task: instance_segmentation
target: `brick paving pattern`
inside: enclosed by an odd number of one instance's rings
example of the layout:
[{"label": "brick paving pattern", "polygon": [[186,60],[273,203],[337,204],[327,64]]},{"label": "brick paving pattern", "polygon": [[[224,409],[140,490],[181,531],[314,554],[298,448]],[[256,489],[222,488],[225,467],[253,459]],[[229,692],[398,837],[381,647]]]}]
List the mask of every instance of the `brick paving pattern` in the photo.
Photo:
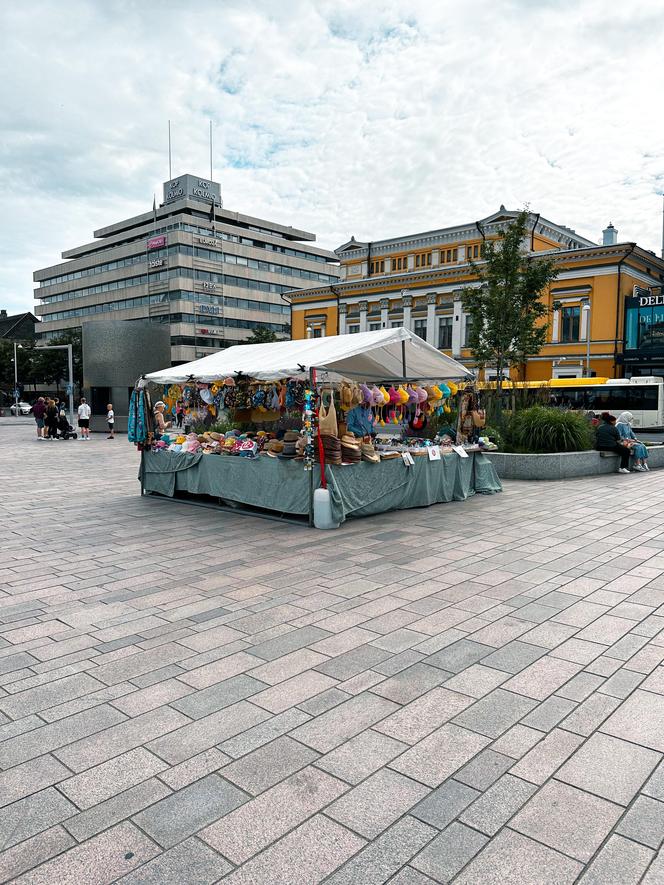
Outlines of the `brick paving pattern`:
[{"label": "brick paving pattern", "polygon": [[664,882],[664,554],[664,474],[595,477],[563,483],[508,483],[502,495],[356,521],[330,534],[138,496],[136,452],[123,439],[37,443],[31,426],[0,426],[0,459],[3,493],[0,522],[0,882],[171,883],[394,885],[537,883],[599,885]]}]

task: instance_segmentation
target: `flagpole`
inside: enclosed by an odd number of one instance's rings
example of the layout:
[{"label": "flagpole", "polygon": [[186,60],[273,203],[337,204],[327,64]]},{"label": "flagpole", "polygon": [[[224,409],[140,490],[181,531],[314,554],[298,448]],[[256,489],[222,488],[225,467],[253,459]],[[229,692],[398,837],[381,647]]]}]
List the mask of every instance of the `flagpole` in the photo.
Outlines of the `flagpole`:
[{"label": "flagpole", "polygon": [[169,179],[173,178],[172,177],[172,160],[171,137],[171,122],[169,118],[168,123],[168,150],[169,172]]},{"label": "flagpole", "polygon": [[212,184],[213,170],[213,144],[212,123],[212,119],[209,122],[209,134],[210,156],[210,181]]}]

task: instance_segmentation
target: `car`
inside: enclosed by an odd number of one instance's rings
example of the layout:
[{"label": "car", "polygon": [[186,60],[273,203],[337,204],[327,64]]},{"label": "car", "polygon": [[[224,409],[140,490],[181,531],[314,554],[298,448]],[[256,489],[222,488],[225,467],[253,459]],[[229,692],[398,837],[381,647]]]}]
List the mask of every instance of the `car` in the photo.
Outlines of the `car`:
[{"label": "car", "polygon": [[32,408],[30,404],[22,401],[17,402],[19,403],[13,403],[11,406],[10,411],[12,415],[29,415]]}]

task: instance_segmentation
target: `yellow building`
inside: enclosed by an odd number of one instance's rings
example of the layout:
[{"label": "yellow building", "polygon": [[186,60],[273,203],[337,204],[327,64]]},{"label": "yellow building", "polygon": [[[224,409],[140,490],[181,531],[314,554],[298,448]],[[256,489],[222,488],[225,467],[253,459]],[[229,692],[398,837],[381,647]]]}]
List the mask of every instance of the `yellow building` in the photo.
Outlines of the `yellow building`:
[{"label": "yellow building", "polygon": [[[569,229],[531,213],[526,248],[532,253],[554,258],[559,269],[557,278],[543,296],[550,311],[547,342],[540,353],[529,358],[526,365],[512,371],[513,380],[540,380],[556,377],[582,377],[589,361],[591,375],[614,377],[642,374],[664,374],[664,296],[660,295],[664,272],[664,260],[632,243],[618,243],[617,231],[609,224],[600,246]],[[498,212],[477,222],[373,242],[351,240],[336,250],[342,266],[340,283],[290,292],[292,337],[296,339],[368,331],[403,325],[471,368],[475,367],[467,344],[468,324],[461,301],[462,288],[479,285],[468,260],[479,261],[483,240],[495,238],[519,213],[501,206]],[[485,378],[496,374],[487,366]]]}]

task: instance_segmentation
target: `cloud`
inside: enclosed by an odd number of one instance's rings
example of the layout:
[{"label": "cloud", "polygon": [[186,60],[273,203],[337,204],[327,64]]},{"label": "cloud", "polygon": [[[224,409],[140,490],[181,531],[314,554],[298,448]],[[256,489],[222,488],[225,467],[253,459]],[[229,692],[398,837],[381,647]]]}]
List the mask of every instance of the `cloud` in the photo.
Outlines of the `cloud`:
[{"label": "cloud", "polygon": [[638,0],[607,10],[599,0],[478,0],[470,7],[426,0],[309,0],[224,0],[200,0],[196,3],[71,0],[67,3],[43,2],[1,5],[0,12],[0,75],[7,88],[0,109],[0,185],[5,209],[0,220],[1,306],[23,310],[33,305],[32,270],[59,262],[61,251],[91,240],[94,229],[148,209],[167,177],[167,119],[172,120],[174,173],[208,174],[208,119],[214,123],[215,179],[221,181],[225,207],[315,231],[320,244],[333,248],[353,235],[370,240],[473,220],[493,212],[501,202],[515,209],[527,203],[536,211],[595,240],[610,219],[621,236],[660,253],[661,194],[664,189],[664,123],[658,109],[664,84],[661,56],[664,10],[656,0]]}]

